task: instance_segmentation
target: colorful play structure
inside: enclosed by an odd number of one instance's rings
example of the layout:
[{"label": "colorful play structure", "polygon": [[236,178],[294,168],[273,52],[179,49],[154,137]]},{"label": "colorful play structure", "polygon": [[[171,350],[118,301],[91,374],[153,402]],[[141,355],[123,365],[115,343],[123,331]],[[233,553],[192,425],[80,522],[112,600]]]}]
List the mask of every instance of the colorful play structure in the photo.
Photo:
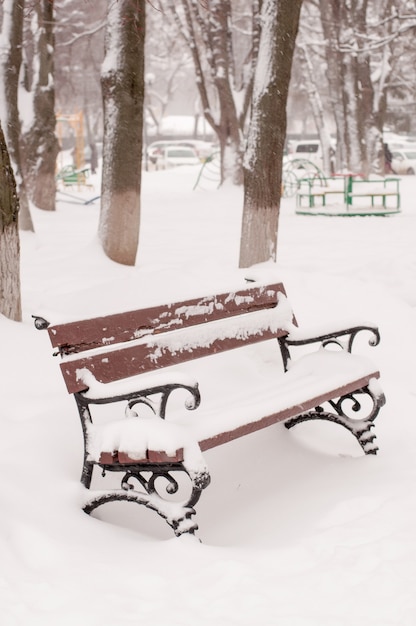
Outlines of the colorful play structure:
[{"label": "colorful play structure", "polygon": [[283,197],[290,197],[296,194],[296,214],[302,215],[353,216],[381,216],[394,214],[400,212],[400,179],[396,177],[372,176],[366,179],[360,174],[349,172],[344,172],[327,176],[313,163],[304,159],[294,159],[286,163],[283,169]]}]

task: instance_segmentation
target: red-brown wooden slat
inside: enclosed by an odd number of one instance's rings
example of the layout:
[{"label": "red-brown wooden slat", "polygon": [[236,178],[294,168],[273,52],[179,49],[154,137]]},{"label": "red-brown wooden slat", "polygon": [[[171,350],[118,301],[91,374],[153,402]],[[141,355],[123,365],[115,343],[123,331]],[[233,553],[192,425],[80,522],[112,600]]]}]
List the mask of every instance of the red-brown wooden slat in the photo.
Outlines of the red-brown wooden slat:
[{"label": "red-brown wooden slat", "polygon": [[[214,447],[224,444],[251,433],[265,428],[281,421],[285,421],[291,418],[307,412],[315,407],[319,406],[330,399],[344,396],[368,385],[369,381],[374,378],[379,378],[380,373],[376,371],[369,375],[360,378],[350,383],[329,391],[325,394],[318,395],[301,404],[297,404],[272,414],[268,415],[257,421],[245,424],[231,430],[221,432],[209,438],[199,442],[201,451],[205,451]],[[183,460],[183,449],[179,449],[174,457],[169,457],[163,453],[151,451],[147,451],[145,459],[139,461],[131,459],[124,453],[117,451],[101,452],[100,463],[107,464],[136,462],[143,463],[148,463],[151,461],[168,461],[175,462]]]},{"label": "red-brown wooden slat", "polygon": [[271,339],[286,335],[287,331],[278,329],[277,331],[265,330],[259,330],[241,337],[217,339],[208,345],[191,348],[185,348],[180,352],[171,353],[167,348],[163,350],[147,345],[126,346],[121,349],[69,360],[61,363],[61,368],[69,393],[81,391],[88,387],[85,383],[77,378],[77,370],[87,368],[100,383],[108,383],[169,366],[254,343]]},{"label": "red-brown wooden slat", "polygon": [[326,394],[322,394],[310,399],[302,404],[298,404],[264,417],[257,421],[245,424],[229,431],[225,431],[214,436],[199,442],[201,451],[205,451],[209,449],[231,441],[274,424],[305,413],[329,400],[344,396],[366,386],[372,378],[380,378],[380,373],[377,371],[371,374],[356,380],[333,390],[329,390]]},{"label": "red-brown wooden slat", "polygon": [[[255,310],[273,307],[277,301],[277,296],[279,292],[286,294],[282,283],[258,287],[252,287],[232,293],[228,293],[198,298],[186,301],[162,305],[145,309],[62,324],[48,327],[48,330],[52,346],[60,349],[63,354],[73,354],[92,349],[138,339],[144,336],[192,326],[210,321],[219,320]],[[249,297],[251,302],[246,302]]]}]

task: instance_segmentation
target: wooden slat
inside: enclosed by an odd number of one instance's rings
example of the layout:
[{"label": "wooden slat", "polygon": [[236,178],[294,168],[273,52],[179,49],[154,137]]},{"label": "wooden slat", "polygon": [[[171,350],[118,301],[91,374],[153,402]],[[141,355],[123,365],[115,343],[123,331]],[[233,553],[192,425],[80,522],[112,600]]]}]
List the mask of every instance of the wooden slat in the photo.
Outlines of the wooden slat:
[{"label": "wooden slat", "polygon": [[211,448],[218,446],[277,423],[305,413],[329,400],[344,396],[368,385],[370,380],[376,378],[380,378],[380,373],[376,371],[364,377],[355,380],[347,384],[329,391],[327,393],[311,398],[307,401],[266,416],[259,420],[249,423],[243,425],[228,431],[226,429],[222,432],[199,442],[201,451],[205,451]]},{"label": "wooden slat", "polygon": [[77,379],[77,370],[85,368],[89,370],[100,383],[108,383],[202,357],[207,356],[239,347],[279,337],[287,334],[287,330],[276,330],[278,331],[264,330],[246,334],[242,337],[235,337],[215,340],[207,346],[185,347],[180,351],[171,352],[168,348],[162,350],[145,344],[124,347],[121,349],[83,357],[61,363],[61,369],[69,394],[84,390],[88,387],[82,380]]},{"label": "wooden slat", "polygon": [[52,346],[59,349],[62,354],[73,354],[105,346],[109,346],[176,329],[189,327],[211,321],[225,319],[243,313],[276,306],[278,292],[285,294],[284,286],[280,283],[272,285],[248,288],[231,294],[227,293],[205,297],[128,312],[58,325],[50,326],[48,330]]},{"label": "wooden slat", "polygon": [[[257,421],[251,422],[230,430],[226,430],[226,424],[224,424],[224,430],[206,439],[199,441],[200,448],[202,452],[226,443],[279,422],[284,421],[307,412],[324,403],[329,400],[344,396],[368,385],[370,380],[376,378],[377,380],[381,374],[377,371],[368,375],[357,379],[349,383],[316,396],[304,402],[292,406],[268,415]],[[147,451],[145,458],[139,461],[132,459],[125,454],[118,451],[105,452],[101,453],[100,463],[105,464],[126,463],[137,462],[141,464],[152,462],[177,462],[183,460],[183,449],[179,449],[174,457],[169,457],[165,454],[160,452]]]},{"label": "wooden slat", "polygon": [[145,458],[141,459],[133,458],[126,453],[118,451],[105,452],[101,452],[99,463],[103,465],[125,464],[129,465],[134,464],[175,463],[183,462],[184,459],[183,448],[177,449],[175,455],[170,456],[163,451],[146,450]]}]

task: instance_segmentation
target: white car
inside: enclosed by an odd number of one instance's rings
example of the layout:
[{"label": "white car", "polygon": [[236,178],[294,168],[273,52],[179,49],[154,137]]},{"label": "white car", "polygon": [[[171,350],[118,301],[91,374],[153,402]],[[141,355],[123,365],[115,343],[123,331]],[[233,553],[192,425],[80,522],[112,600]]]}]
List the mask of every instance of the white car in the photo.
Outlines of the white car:
[{"label": "white car", "polygon": [[163,154],[163,150],[167,147],[172,145],[176,145],[174,141],[170,141],[157,141],[152,143],[147,147],[146,154],[149,161],[152,165],[155,165],[158,158]]},{"label": "white car", "polygon": [[410,175],[414,175],[416,171],[416,147],[398,150],[392,152],[392,168],[395,173],[401,175],[405,174]]},{"label": "white car", "polygon": [[[319,140],[305,140],[303,141],[290,141],[288,147],[288,155],[287,159],[290,160],[300,159],[309,161],[322,170],[323,164],[323,156],[321,144]],[[335,151],[335,145],[332,141],[331,146],[331,170],[333,171],[335,167],[334,159]]]},{"label": "white car", "polygon": [[146,154],[148,160],[151,165],[155,165],[158,158],[162,155],[165,148],[181,146],[193,149],[194,151],[200,159],[202,161],[211,156],[215,151],[215,147],[212,143],[200,140],[186,139],[180,139],[176,140],[162,140],[153,142],[147,147]]},{"label": "white car", "polygon": [[155,166],[157,170],[170,168],[178,166],[189,165],[201,165],[201,160],[193,149],[189,147],[178,145],[173,145],[162,149],[160,154],[157,154]]},{"label": "white car", "polygon": [[192,148],[200,159],[202,161],[211,156],[216,150],[216,149],[213,143],[201,140],[187,139],[182,140],[178,140],[175,144],[178,145],[184,146]]}]

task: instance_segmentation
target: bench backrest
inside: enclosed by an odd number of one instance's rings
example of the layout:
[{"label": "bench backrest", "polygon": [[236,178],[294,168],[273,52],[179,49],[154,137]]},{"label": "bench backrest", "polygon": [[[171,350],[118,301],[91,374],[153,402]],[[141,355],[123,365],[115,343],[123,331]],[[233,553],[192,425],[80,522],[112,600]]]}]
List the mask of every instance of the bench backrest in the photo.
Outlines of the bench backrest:
[{"label": "bench backrest", "polygon": [[49,337],[53,346],[63,358],[61,368],[69,393],[82,391],[88,388],[78,373],[85,368],[90,371],[99,382],[107,383],[234,348],[287,335],[289,326],[296,322],[287,301],[283,284],[254,286],[232,293],[226,293],[91,319],[52,326],[48,327]]}]

